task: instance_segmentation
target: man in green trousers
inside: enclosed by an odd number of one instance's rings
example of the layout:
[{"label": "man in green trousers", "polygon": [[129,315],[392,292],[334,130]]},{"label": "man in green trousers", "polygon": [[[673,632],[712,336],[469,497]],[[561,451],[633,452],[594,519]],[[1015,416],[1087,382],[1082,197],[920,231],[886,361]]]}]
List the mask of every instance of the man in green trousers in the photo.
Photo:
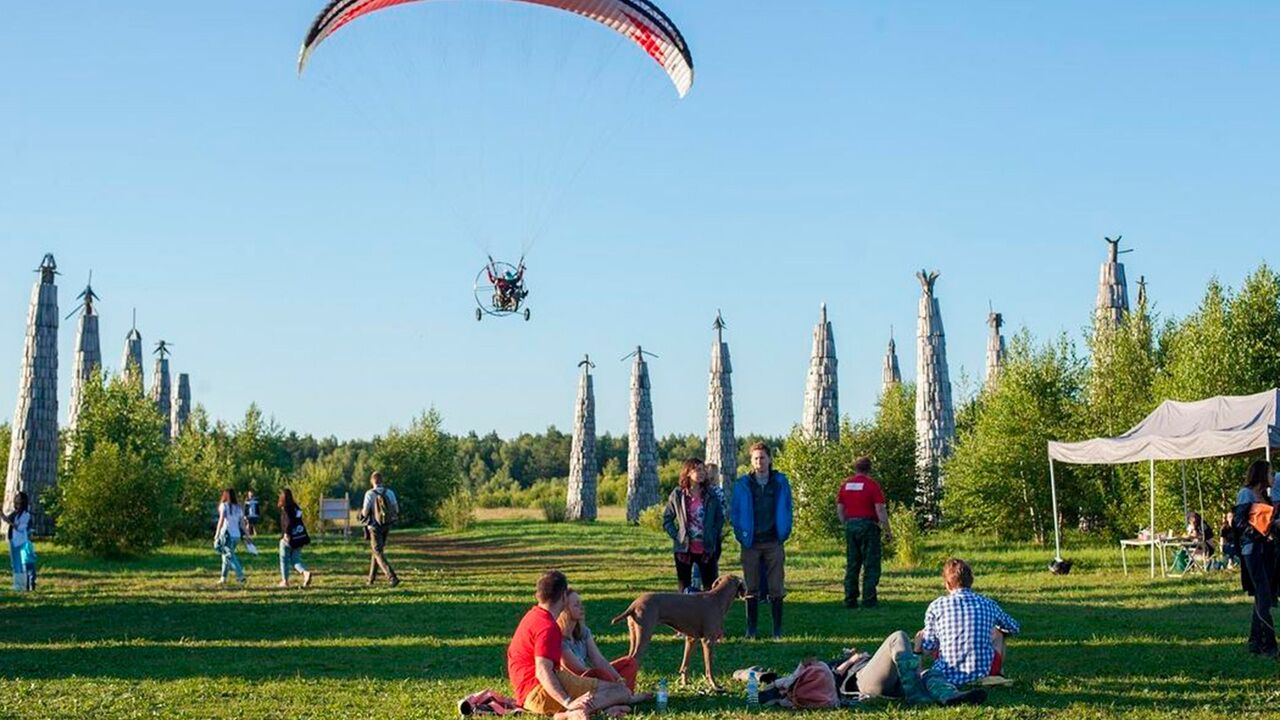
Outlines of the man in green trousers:
[{"label": "man in green trousers", "polygon": [[845,530],[846,546],[845,604],[849,609],[859,606],[859,574],[862,573],[862,607],[872,608],[878,603],[877,588],[881,572],[882,542],[892,542],[892,537],[883,492],[880,486],[871,476],[871,459],[864,456],[855,461],[855,474],[842,482],[837,498],[837,514]]}]

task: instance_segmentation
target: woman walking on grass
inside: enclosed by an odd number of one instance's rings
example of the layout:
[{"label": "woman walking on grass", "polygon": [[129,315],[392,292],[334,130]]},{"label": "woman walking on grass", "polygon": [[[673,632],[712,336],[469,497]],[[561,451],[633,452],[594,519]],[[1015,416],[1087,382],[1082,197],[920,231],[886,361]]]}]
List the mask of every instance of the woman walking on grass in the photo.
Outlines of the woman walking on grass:
[{"label": "woman walking on grass", "polygon": [[282,535],[279,545],[280,571],[281,577],[278,587],[287,587],[291,567],[303,576],[302,588],[309,587],[313,574],[302,565],[302,547],[310,543],[310,538],[303,522],[303,514],[301,508],[297,505],[289,488],[281,490],[278,502]]},{"label": "woman walking on grass", "polygon": [[4,522],[13,575],[13,589],[18,592],[34,589],[34,572],[28,570],[23,558],[23,552],[33,552],[27,547],[31,544],[29,530],[31,515],[29,508],[29,499],[27,493],[19,491],[15,496],[12,513],[0,514]]},{"label": "woman walking on grass", "polygon": [[703,584],[709,584],[718,576],[718,562],[721,549],[721,537],[724,525],[723,507],[716,493],[710,489],[703,462],[698,459],[685,460],[677,486],[669,497],[664,513],[664,528],[672,540],[678,585],[681,592],[690,591],[693,567],[697,565]]},{"label": "woman walking on grass", "polygon": [[229,571],[234,569],[238,583],[243,585],[246,581],[242,563],[235,552],[242,537],[248,536],[248,524],[241,505],[237,502],[236,491],[232,488],[228,488],[223,491],[218,508],[218,522],[215,530],[214,547],[222,558],[220,585],[226,585]]},{"label": "woman walking on grass", "polygon": [[1238,493],[1233,512],[1232,527],[1242,560],[1241,575],[1243,589],[1254,596],[1253,610],[1248,645],[1249,652],[1274,658],[1277,654],[1277,642],[1272,616],[1272,587],[1269,543],[1266,533],[1271,517],[1262,518],[1263,513],[1254,514],[1264,506],[1269,506],[1268,491],[1270,478],[1269,463],[1259,460],[1249,465],[1244,485]]}]

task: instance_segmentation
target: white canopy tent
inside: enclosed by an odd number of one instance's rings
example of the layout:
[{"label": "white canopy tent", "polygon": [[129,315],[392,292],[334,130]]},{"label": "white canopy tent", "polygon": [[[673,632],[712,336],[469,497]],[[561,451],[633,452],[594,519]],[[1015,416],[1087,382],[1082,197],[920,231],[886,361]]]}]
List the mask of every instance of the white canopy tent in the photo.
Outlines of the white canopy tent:
[{"label": "white canopy tent", "polygon": [[[1150,529],[1155,534],[1155,460],[1188,460],[1239,455],[1262,450],[1270,462],[1271,448],[1280,448],[1280,390],[1273,389],[1247,396],[1220,396],[1193,402],[1166,401],[1133,428],[1118,437],[1093,439],[1072,443],[1048,442],[1055,537],[1055,558],[1062,560],[1054,463],[1108,465],[1148,462],[1150,471]],[[1155,545],[1151,544],[1151,574],[1155,574]]]}]

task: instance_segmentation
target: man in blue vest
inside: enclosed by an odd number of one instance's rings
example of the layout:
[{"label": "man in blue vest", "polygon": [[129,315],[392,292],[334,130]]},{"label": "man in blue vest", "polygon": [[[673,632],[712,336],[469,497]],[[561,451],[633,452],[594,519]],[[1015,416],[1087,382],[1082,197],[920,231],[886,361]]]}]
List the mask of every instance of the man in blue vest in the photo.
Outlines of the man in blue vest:
[{"label": "man in blue vest", "polygon": [[757,636],[759,596],[762,564],[771,605],[774,639],[781,638],[784,590],[784,545],[792,531],[793,505],[791,489],[787,478],[784,474],[772,469],[770,450],[764,442],[757,442],[751,448],[752,472],[737,479],[732,495],[730,518],[736,537],[742,548],[741,558],[746,589],[747,638],[753,639]]}]

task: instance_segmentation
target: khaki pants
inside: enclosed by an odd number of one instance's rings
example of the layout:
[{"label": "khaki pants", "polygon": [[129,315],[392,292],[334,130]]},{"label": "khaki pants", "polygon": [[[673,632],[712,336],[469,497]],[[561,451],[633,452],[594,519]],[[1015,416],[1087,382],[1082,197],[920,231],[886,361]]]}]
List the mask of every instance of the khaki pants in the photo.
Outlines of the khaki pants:
[{"label": "khaki pants", "polygon": [[[563,706],[547,694],[542,686],[538,685],[526,695],[522,706],[527,712],[540,715],[554,715],[565,710]],[[596,690],[599,684],[599,680],[574,674],[562,669],[557,671],[556,675],[565,691],[574,699]]]},{"label": "khaki pants", "polygon": [[379,570],[391,580],[396,579],[396,574],[385,558],[384,550],[390,528],[383,526],[369,526],[365,530],[371,546],[371,558],[368,579],[369,584],[375,582]]},{"label": "khaki pants", "polygon": [[782,544],[776,541],[762,543],[756,543],[751,547],[742,549],[742,560],[744,579],[748,598],[755,598],[759,596],[761,578],[760,567],[762,560],[765,566],[765,577],[770,600],[785,598],[784,575],[785,552]]}]

